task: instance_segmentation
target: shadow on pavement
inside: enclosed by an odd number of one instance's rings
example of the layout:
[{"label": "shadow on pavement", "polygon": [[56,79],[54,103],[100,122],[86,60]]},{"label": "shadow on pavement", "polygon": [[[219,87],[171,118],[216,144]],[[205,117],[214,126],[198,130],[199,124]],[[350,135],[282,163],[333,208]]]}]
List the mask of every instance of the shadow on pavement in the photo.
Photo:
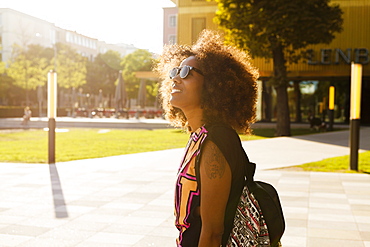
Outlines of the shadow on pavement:
[{"label": "shadow on pavement", "polygon": [[49,168],[51,185],[55,214],[56,218],[68,218],[68,214],[66,205],[60,180],[57,168],[55,164],[49,164]]},{"label": "shadow on pavement", "polygon": [[[345,130],[343,131],[339,131],[327,132],[316,134],[310,135],[296,136],[290,137],[293,138],[303,140],[316,142],[334,145],[345,147],[349,147],[350,130]],[[370,127],[363,127],[360,129],[360,133],[359,148],[363,150],[370,150]]]}]

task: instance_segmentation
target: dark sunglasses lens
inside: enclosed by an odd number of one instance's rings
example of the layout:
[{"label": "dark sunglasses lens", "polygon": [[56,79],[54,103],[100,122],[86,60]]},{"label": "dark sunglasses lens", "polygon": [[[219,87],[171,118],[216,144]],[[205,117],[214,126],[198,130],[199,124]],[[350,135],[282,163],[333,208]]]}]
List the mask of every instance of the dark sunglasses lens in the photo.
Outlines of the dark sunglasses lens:
[{"label": "dark sunglasses lens", "polygon": [[174,68],[170,70],[169,75],[170,79],[172,79],[176,76],[178,72],[178,68]]},{"label": "dark sunglasses lens", "polygon": [[188,66],[183,66],[185,67],[182,67],[180,72],[180,76],[182,79],[186,78],[189,73],[190,70]]}]

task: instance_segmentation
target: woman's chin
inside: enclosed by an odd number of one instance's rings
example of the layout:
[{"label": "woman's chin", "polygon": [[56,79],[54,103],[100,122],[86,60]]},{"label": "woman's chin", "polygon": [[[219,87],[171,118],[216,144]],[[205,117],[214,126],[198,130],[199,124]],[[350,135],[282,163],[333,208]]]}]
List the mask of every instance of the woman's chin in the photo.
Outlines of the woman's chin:
[{"label": "woman's chin", "polygon": [[180,108],[176,99],[176,97],[172,96],[171,95],[170,102],[173,107]]}]

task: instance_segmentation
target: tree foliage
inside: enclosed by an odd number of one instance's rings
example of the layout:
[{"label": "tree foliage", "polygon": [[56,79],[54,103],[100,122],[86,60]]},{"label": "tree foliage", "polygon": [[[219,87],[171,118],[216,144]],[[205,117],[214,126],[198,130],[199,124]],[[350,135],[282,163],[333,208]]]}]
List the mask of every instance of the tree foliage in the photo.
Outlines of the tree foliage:
[{"label": "tree foliage", "polygon": [[273,58],[272,50],[279,45],[285,50],[287,58],[293,62],[297,62],[301,56],[297,57],[303,48],[310,44],[329,43],[335,38],[335,32],[342,32],[342,11],[338,5],[329,5],[330,0],[297,0],[293,1],[289,0],[277,0],[273,1],[265,0],[215,0],[218,4],[218,10],[216,14],[216,20],[220,26],[226,29],[227,33],[226,37],[228,41],[241,47],[248,50],[252,56],[268,58]]},{"label": "tree foliage", "polygon": [[[12,57],[9,63],[9,68],[6,69],[4,64],[0,62],[0,97],[8,96],[9,91],[12,87],[18,90],[12,90],[22,95],[22,99],[18,97],[22,102],[24,93],[26,91],[27,104],[31,103],[28,99],[29,92],[31,92],[30,96],[34,96],[37,87],[47,85],[47,75],[50,70],[56,70],[59,89],[63,89],[67,92],[74,88],[92,95],[97,95],[101,89],[105,96],[113,96],[117,82],[119,71],[122,70],[129,98],[137,98],[140,81],[134,74],[138,71],[150,71],[153,66],[153,61],[152,54],[146,50],[138,50],[122,58],[118,52],[111,50],[103,54],[99,54],[91,61],[84,57],[69,46],[58,42],[54,47],[44,47],[37,45],[30,45],[25,48],[19,45],[14,45]],[[149,101],[154,101],[159,87],[155,81],[148,81],[146,87],[146,91]],[[13,94],[12,98],[16,98]]]},{"label": "tree foliage", "polygon": [[87,74],[86,78],[87,82],[84,86],[85,90],[90,92],[94,94],[98,93],[100,89],[103,91],[103,94],[112,95],[114,94],[115,86],[114,84],[118,77],[119,71],[123,68],[120,64],[122,60],[118,52],[110,50],[103,54],[98,54],[94,61],[89,61],[87,64]]},{"label": "tree foliage", "polygon": [[56,66],[58,86],[64,88],[76,88],[81,86],[86,83],[86,68],[87,58],[86,58],[79,54],[73,49],[70,46],[59,43],[56,46],[57,53],[56,60],[56,64],[54,58],[53,62]]},{"label": "tree foliage", "polygon": [[[129,54],[122,59],[121,65],[123,68],[122,74],[125,82],[128,95],[129,98],[138,98],[138,93],[140,81],[135,75],[135,72],[140,71],[151,71],[153,66],[154,61],[151,53],[147,50],[139,49],[134,52]],[[156,87],[155,82],[147,83],[147,94],[151,92],[152,94],[151,96],[155,96],[153,94],[156,94],[155,87]]]},{"label": "tree foliage", "polygon": [[29,45],[28,50],[24,50],[16,44],[13,48],[13,52],[12,57],[7,73],[14,80],[13,84],[21,88],[27,89],[34,89],[38,86],[46,85],[47,80],[46,74],[49,68],[50,68],[47,60],[43,53],[44,48],[38,45]]},{"label": "tree foliage", "polygon": [[330,43],[334,38],[335,33],[342,31],[342,12],[338,5],[329,5],[329,0],[297,0],[293,1],[289,0],[215,0],[218,4],[218,9],[215,20],[225,31],[225,35],[226,41],[248,51],[254,57],[272,58],[273,62],[273,76],[271,80],[277,92],[277,135],[290,135],[290,125],[287,88],[288,83],[287,76],[287,62],[297,62],[303,57],[302,49],[311,44]]},{"label": "tree foliage", "polygon": [[86,83],[86,58],[76,52],[69,46],[61,44],[56,44],[56,47],[48,48],[38,45],[31,44],[26,47],[15,44],[13,47],[12,56],[6,73],[12,80],[12,85],[21,89],[24,89],[26,93],[26,101],[29,105],[29,92],[34,90],[39,86],[45,86],[47,82],[47,75],[50,70],[56,69],[58,76],[58,86],[62,88],[78,87]]},{"label": "tree foliage", "polygon": [[0,74],[4,74],[5,72],[5,63],[2,61],[0,61]]},{"label": "tree foliage", "polygon": [[5,80],[5,63],[2,61],[0,61],[0,103],[2,98],[3,99],[4,99],[10,86],[8,82],[7,84],[7,80]]},{"label": "tree foliage", "polygon": [[11,60],[7,72],[8,76],[13,79],[13,85],[21,88],[26,90],[26,101],[29,105],[29,96],[28,94],[29,90],[34,90],[38,86],[42,86],[46,84],[47,80],[47,72],[50,68],[46,55],[45,50],[42,46],[36,45],[29,45],[27,50],[22,47],[15,44],[13,47],[13,51]]}]

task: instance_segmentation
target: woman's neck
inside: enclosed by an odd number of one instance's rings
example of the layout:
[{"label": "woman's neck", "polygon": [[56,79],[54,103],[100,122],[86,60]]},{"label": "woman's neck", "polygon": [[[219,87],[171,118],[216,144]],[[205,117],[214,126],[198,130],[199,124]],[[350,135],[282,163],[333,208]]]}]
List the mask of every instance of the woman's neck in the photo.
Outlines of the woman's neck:
[{"label": "woman's neck", "polygon": [[190,131],[193,132],[199,128],[204,125],[203,116],[203,110],[201,109],[197,109],[190,112],[185,113],[186,117],[188,121],[188,126],[190,127]]}]

